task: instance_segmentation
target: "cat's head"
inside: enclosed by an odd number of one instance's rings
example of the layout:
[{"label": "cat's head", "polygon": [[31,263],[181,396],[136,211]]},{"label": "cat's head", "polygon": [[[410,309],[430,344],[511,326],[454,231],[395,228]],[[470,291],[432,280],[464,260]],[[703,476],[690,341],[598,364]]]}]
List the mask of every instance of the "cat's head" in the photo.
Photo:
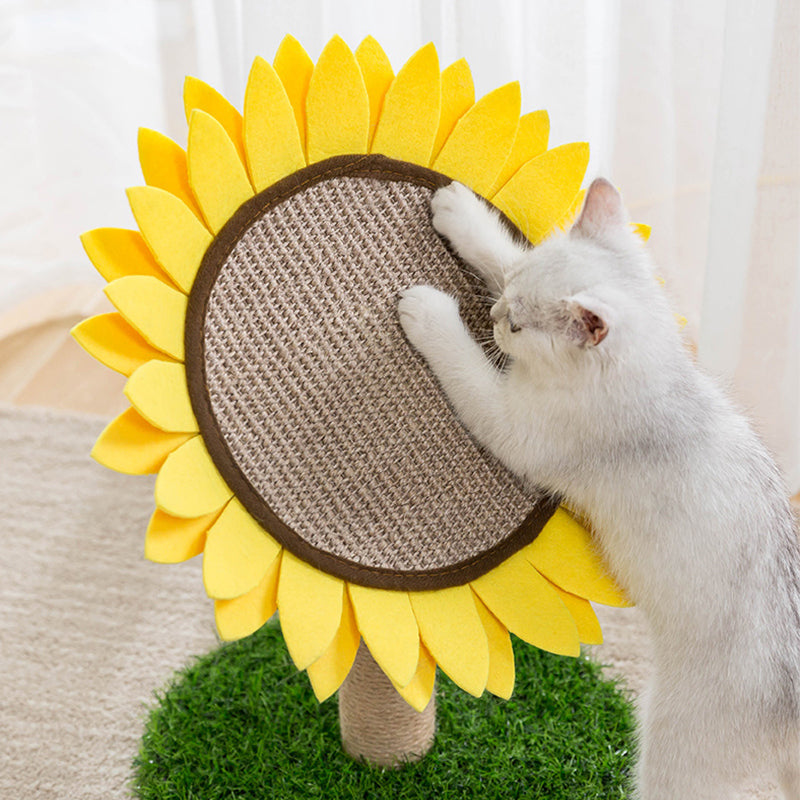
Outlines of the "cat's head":
[{"label": "cat's head", "polygon": [[491,311],[496,342],[502,350],[518,360],[541,364],[543,359],[555,363],[595,363],[620,355],[632,342],[650,334],[645,330],[646,310],[654,302],[661,307],[663,301],[654,298],[658,290],[643,243],[631,226],[620,195],[609,181],[599,178],[590,186],[579,219],[568,232],[554,236],[534,248],[506,275],[503,292]]}]

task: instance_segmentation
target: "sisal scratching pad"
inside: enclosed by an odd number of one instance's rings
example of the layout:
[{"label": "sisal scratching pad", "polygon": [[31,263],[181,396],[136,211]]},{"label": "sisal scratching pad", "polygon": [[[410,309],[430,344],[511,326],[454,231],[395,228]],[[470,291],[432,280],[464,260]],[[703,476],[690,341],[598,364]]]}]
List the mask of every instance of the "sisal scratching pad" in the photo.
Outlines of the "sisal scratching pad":
[{"label": "sisal scratching pad", "polygon": [[479,576],[534,538],[554,509],[551,501],[522,487],[509,472],[476,445],[452,413],[432,374],[404,339],[396,318],[396,302],[403,287],[426,281],[458,297],[465,320],[482,339],[491,337],[485,291],[445,246],[430,224],[431,192],[450,181],[431,170],[379,156],[343,156],[303,169],[242,205],[207,251],[191,294],[186,327],[186,366],[191,400],[207,448],[220,473],[247,510],[284,545],[323,571],[363,584],[387,588],[426,589],[458,584]]}]

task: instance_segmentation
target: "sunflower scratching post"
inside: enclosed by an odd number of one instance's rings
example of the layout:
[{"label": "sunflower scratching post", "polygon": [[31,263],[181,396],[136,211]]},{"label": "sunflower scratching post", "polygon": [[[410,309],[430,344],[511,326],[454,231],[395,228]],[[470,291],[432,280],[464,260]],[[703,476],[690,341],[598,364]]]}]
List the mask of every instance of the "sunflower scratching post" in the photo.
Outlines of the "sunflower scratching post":
[{"label": "sunflower scratching post", "polygon": [[286,37],[272,65],[259,57],[252,66],[242,115],[214,90],[197,80],[187,80],[185,97],[189,130],[187,151],[154,131],[140,131],[140,156],[146,184],[127,193],[139,230],[99,228],[82,236],[88,255],[109,284],[105,292],[118,311],[84,320],[73,334],[92,355],[130,378],[124,390],[132,406],[108,425],[92,451],[98,462],[127,473],[157,473],[154,513],[144,539],[147,558],[171,564],[203,553],[203,576],[222,639],[247,637],[278,611],[289,653],[322,702],[340,689],[341,727],[346,750],[375,764],[395,763],[421,756],[433,740],[436,666],[467,692],[510,697],[515,682],[511,633],[534,645],[570,656],[602,637],[589,601],[625,603],[594,554],[588,533],[550,498],[525,488],[476,445],[457,421],[422,360],[406,343],[395,314],[400,290],[415,283],[431,283],[459,298],[463,317],[478,337],[490,334],[482,287],[461,265],[430,225],[430,200],[435,189],[456,178],[496,205],[534,244],[574,215],[589,151],[580,143],[547,150],[547,113],[519,114],[519,86],[510,83],[475,102],[469,69],[462,60],[441,72],[433,46],[422,47],[395,76],[378,43],[368,37],[354,55],[338,36],[328,43],[315,66],[295,39]]}]

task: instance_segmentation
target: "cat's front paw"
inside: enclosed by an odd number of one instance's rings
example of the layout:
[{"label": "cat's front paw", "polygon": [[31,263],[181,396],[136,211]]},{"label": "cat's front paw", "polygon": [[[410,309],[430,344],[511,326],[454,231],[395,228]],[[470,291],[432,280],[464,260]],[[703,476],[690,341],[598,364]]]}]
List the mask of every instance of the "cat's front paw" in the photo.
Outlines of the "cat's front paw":
[{"label": "cat's front paw", "polygon": [[481,202],[477,196],[463,184],[454,181],[446,186],[439,188],[434,194],[431,201],[432,217],[432,224],[436,231],[449,240],[457,251],[467,246],[473,234],[471,226],[476,215],[480,215],[483,210]]},{"label": "cat's front paw", "polygon": [[403,290],[398,305],[398,311],[400,323],[410,343],[424,355],[428,355],[431,348],[440,346],[454,332],[462,328],[457,301],[451,296],[430,286],[419,285]]}]

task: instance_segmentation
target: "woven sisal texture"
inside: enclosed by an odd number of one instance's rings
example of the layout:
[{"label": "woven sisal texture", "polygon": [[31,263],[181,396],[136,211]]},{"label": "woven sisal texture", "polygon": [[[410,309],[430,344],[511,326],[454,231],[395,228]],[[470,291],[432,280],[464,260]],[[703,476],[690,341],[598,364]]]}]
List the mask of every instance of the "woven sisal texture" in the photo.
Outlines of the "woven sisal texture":
[{"label": "woven sisal texture", "polygon": [[343,747],[352,757],[365,760],[374,766],[395,767],[421,759],[433,744],[436,722],[436,708],[435,691],[423,712],[417,712],[401,697],[362,641],[353,665],[338,694],[340,727]]},{"label": "woven sisal texture", "polygon": [[400,291],[411,284],[430,283],[459,297],[465,318],[475,331],[489,336],[487,301],[480,283],[466,272],[430,226],[431,187],[404,181],[392,182],[369,177],[337,177],[311,185],[269,209],[248,226],[220,268],[207,300],[204,330],[205,378],[213,414],[222,440],[244,478],[277,517],[315,549],[360,565],[398,572],[436,570],[475,559],[503,542],[523,523],[540,498],[523,489],[505,469],[478,448],[454,416],[430,371],[404,339],[395,310]]}]

